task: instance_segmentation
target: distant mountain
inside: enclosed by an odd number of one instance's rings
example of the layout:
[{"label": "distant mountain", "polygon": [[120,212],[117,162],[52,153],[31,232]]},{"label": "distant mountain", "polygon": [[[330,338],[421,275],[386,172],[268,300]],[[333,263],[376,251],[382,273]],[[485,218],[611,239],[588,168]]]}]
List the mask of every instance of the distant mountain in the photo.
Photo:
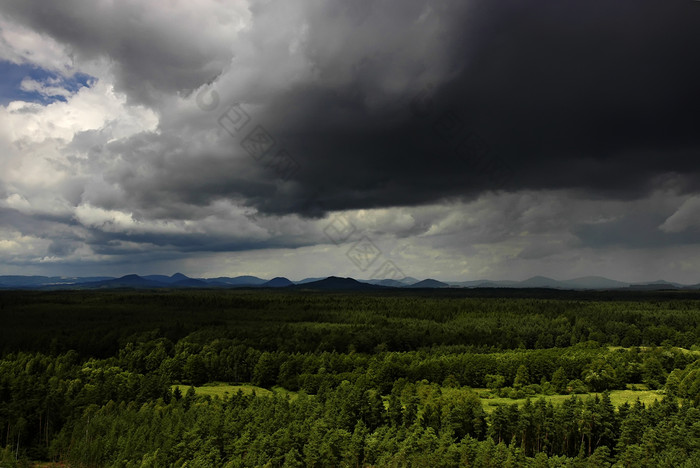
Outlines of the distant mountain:
[{"label": "distant mountain", "polygon": [[400,288],[408,285],[398,280],[390,279],[373,279],[369,280],[363,281],[360,282],[387,287],[393,287]]},{"label": "distant mountain", "polygon": [[598,289],[602,290],[607,289],[615,289],[628,287],[629,283],[622,282],[599,276],[588,276],[562,281],[560,281],[561,284],[572,289]]},{"label": "distant mountain", "polygon": [[628,286],[628,289],[637,290],[645,290],[649,291],[660,290],[675,290],[684,288],[688,288],[683,285],[662,280],[658,280],[654,282],[644,283],[635,283]]},{"label": "distant mountain", "polygon": [[146,279],[135,274],[131,274],[118,278],[94,282],[90,282],[81,284],[82,288],[96,289],[121,288],[141,288],[146,289],[167,287],[168,285],[161,282]]},{"label": "distant mountain", "polygon": [[145,275],[141,277],[147,280],[154,281],[156,281],[162,283],[168,283],[173,282],[175,281],[171,281],[171,277],[166,275]]},{"label": "distant mountain", "polygon": [[405,285],[412,285],[419,282],[419,280],[413,277],[408,276],[410,277],[405,277],[399,281]]},{"label": "distant mountain", "polygon": [[446,283],[433,279],[426,279],[413,284],[407,287],[414,288],[447,288],[451,286]]},{"label": "distant mountain", "polygon": [[517,281],[501,280],[497,281],[489,280],[478,280],[462,282],[450,282],[449,285],[473,288],[536,288],[559,289],[613,289],[627,287],[628,283],[621,282],[598,276],[591,276],[561,281],[542,276],[535,276],[522,281]]},{"label": "distant mountain", "polygon": [[254,276],[247,276],[230,277],[223,277],[202,279],[207,283],[222,284],[232,286],[258,286],[263,284],[268,281]]},{"label": "distant mountain", "polygon": [[460,282],[448,282],[451,286],[455,286],[471,288],[537,288],[560,289],[614,289],[628,287],[629,283],[622,282],[598,276],[591,276],[578,278],[567,280],[557,280],[542,276],[536,276],[523,281],[495,280],[476,280]]},{"label": "distant mountain", "polygon": [[306,278],[299,281],[296,281],[295,284],[305,284],[307,283],[319,281],[328,278],[326,277],[309,277],[311,278]]},{"label": "distant mountain", "polygon": [[679,288],[685,287],[687,286],[680,283],[675,282],[671,282],[664,280],[656,280],[656,281],[648,283],[647,284],[659,285],[664,286],[671,286]]},{"label": "distant mountain", "polygon": [[168,286],[178,288],[186,287],[189,288],[205,288],[209,287],[210,288],[218,285],[212,283],[208,283],[202,280],[191,278],[187,278],[171,283],[169,283]]},{"label": "distant mountain", "polygon": [[276,277],[262,284],[261,287],[274,288],[281,288],[291,286],[295,284],[288,279],[284,277]]},{"label": "distant mountain", "polygon": [[454,286],[472,288],[493,288],[514,287],[518,286],[519,282],[506,280],[501,281],[485,280],[471,280],[473,281],[457,282],[448,282],[449,285]]},{"label": "distant mountain", "polygon": [[332,276],[321,280],[295,285],[290,287],[296,289],[328,290],[370,290],[383,289],[383,286],[374,285],[360,282],[352,278],[341,278]]},{"label": "distant mountain", "polygon": [[172,276],[162,275],[150,275],[140,276],[135,274],[119,277],[59,277],[8,275],[0,276],[0,289],[84,289],[107,288],[216,288],[261,287],[278,288],[295,286],[300,289],[358,290],[388,288],[443,288],[450,287],[473,288],[539,288],[569,290],[608,290],[621,289],[647,291],[668,290],[700,290],[700,284],[688,285],[660,280],[652,282],[628,283],[599,276],[589,276],[565,280],[557,280],[542,276],[535,276],[524,281],[492,280],[451,281],[444,282],[433,279],[418,280],[411,277],[406,277],[399,280],[385,279],[356,280],[352,278],[341,278],[333,276],[325,278],[308,278],[295,282],[283,277],[278,277],[268,280],[249,275],[233,277],[204,278],[191,278],[181,273],[176,273]]},{"label": "distant mountain", "polygon": [[492,287],[525,288],[570,289],[578,290],[593,289],[614,289],[626,287],[630,284],[598,276],[591,276],[583,277],[567,280],[557,280],[552,278],[541,276],[535,276],[522,281],[483,281],[477,282],[467,287]]},{"label": "distant mountain", "polygon": [[483,287],[504,288],[513,288],[520,287],[520,282],[516,281],[508,280],[498,280],[496,281],[487,281],[483,282],[477,287]]},{"label": "distant mountain", "polygon": [[559,289],[563,288],[563,284],[560,282],[551,278],[546,277],[542,276],[535,276],[533,277],[518,283],[516,287],[529,288],[550,288]]},{"label": "distant mountain", "polygon": [[[80,289],[97,289],[120,288],[150,289],[159,288],[204,288],[212,286],[206,282],[198,279],[190,278],[183,274],[178,273],[172,276],[152,275],[148,275],[148,277],[144,277],[134,274],[127,275],[119,278],[87,283],[81,283]],[[154,279],[159,277],[159,280]]]},{"label": "distant mountain", "polygon": [[170,284],[188,280],[192,279],[181,273],[176,273],[172,276],[160,275],[150,275],[142,276],[142,278],[153,281],[155,281],[166,284]]}]

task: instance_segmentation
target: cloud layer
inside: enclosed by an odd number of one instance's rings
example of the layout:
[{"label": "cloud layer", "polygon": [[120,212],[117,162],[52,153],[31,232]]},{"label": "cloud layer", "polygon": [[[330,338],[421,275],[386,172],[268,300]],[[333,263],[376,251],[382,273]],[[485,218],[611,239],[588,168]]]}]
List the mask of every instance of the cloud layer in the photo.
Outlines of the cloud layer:
[{"label": "cloud layer", "polygon": [[[700,265],[675,260],[697,253],[699,122],[698,3],[621,0],[612,4],[545,0],[518,2],[388,0],[343,2],[219,1],[115,2],[7,0],[0,7],[0,60],[44,71],[45,79],[25,77],[19,88],[51,100],[16,99],[0,109],[0,193],[2,216],[0,253],[8,269],[123,270],[198,264],[196,259],[217,254],[219,267],[195,267],[200,273],[247,273],[266,263],[264,270],[307,271],[311,276],[341,272],[362,275],[323,231],[335,216],[347,217],[411,275],[448,278],[511,277],[605,273],[616,258],[619,279],[642,278],[637,265],[654,264],[671,279],[700,281]],[[301,258],[324,257],[316,274]],[[245,258],[256,258],[231,270],[228,258]],[[296,254],[280,263],[280,251]]]}]

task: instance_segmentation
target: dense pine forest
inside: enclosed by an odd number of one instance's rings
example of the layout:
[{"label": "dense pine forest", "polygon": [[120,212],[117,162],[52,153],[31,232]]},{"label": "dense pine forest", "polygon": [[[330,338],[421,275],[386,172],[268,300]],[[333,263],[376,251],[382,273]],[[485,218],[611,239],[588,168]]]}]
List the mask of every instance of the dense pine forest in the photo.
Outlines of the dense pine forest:
[{"label": "dense pine forest", "polygon": [[571,293],[546,291],[406,291],[355,293],[261,290],[162,290],[158,291],[3,291],[0,299],[0,467],[13,467],[48,462],[74,467],[306,467],[421,466],[520,467],[699,467],[700,455],[700,295],[688,292]]}]

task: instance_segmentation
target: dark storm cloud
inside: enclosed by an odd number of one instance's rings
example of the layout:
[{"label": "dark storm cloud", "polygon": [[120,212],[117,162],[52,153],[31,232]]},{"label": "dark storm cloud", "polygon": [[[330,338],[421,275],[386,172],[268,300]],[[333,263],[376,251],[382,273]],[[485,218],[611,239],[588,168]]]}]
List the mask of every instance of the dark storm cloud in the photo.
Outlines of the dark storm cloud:
[{"label": "dark storm cloud", "polygon": [[[187,205],[202,206],[222,197],[272,213],[299,213],[312,216],[339,209],[418,205],[446,199],[471,198],[487,190],[570,189],[616,198],[639,198],[653,190],[658,179],[676,172],[680,190],[696,190],[700,142],[698,109],[700,105],[699,3],[691,1],[662,2],[622,0],[607,2],[538,0],[486,2],[398,0],[312,3],[299,1],[297,17],[282,9],[292,7],[281,2],[252,2],[250,24],[239,34],[216,34],[202,27],[197,35],[191,29],[210,20],[172,25],[135,3],[114,3],[107,7],[81,1],[52,2],[9,0],[1,11],[68,44],[82,56],[107,56],[114,62],[119,90],[162,111],[169,95],[186,95],[218,75],[214,85],[225,104],[236,101],[256,107],[255,118],[300,165],[289,182],[281,184],[273,170],[251,160],[224,132],[194,132],[183,130],[202,115],[174,116],[162,112],[160,132],[112,145],[127,164],[107,170],[107,178],[125,190],[132,210],[153,213],[156,206],[170,217]],[[233,29],[236,18],[218,19],[219,10],[201,10]],[[258,76],[246,82],[241,76]]]},{"label": "dark storm cloud", "polygon": [[168,248],[178,252],[234,252],[272,248],[294,248],[309,245],[310,238],[295,238],[291,236],[268,239],[252,239],[238,238],[226,233],[152,233],[126,232],[122,231],[108,232],[98,229],[88,229],[84,241],[98,254],[109,255],[122,254],[146,249],[150,246],[157,246],[161,248]]},{"label": "dark storm cloud", "polygon": [[[505,1],[470,9],[442,10],[442,52],[454,66],[428,94],[427,104],[419,89],[412,89],[402,102],[408,104],[375,110],[366,103],[376,90],[376,78],[392,72],[391,56],[366,54],[356,60],[357,78],[344,90],[321,88],[315,84],[300,86],[273,101],[269,112],[276,134],[285,136],[303,168],[298,177],[306,197],[319,197],[321,208],[335,209],[417,204],[448,197],[471,196],[488,189],[575,189],[620,198],[637,197],[649,193],[659,175],[676,172],[687,177],[681,180],[691,189],[698,172],[700,108],[700,62],[695,58],[700,42],[697,26],[700,8],[696,2],[615,1],[611,2]],[[264,209],[291,209],[270,198]],[[329,66],[331,74],[336,63],[318,63],[321,77]],[[418,64],[429,57],[415,50],[411,58]],[[312,23],[310,41],[314,44],[314,28]],[[411,27],[401,30],[410,38]]]}]

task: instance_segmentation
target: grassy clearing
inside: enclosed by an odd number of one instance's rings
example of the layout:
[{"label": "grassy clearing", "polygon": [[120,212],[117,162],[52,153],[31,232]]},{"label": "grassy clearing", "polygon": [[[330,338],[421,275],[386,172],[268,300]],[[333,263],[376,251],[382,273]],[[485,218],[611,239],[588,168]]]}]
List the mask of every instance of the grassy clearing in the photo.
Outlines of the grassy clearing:
[{"label": "grassy clearing", "polygon": [[612,404],[618,407],[627,402],[633,404],[638,398],[642,404],[649,405],[655,401],[663,399],[664,393],[658,390],[644,390],[640,391],[630,390],[619,390],[610,392],[610,396]]},{"label": "grassy clearing", "polygon": [[[293,400],[297,398],[297,393],[275,386],[272,390],[250,385],[231,385],[218,382],[203,385],[195,388],[196,395],[208,396],[221,398],[234,395],[240,390],[244,395],[250,395],[254,393],[258,396],[269,396],[275,394],[289,397]],[[664,394],[659,390],[649,390],[640,385],[626,390],[614,390],[610,392],[610,400],[616,408],[626,403],[634,404],[638,398],[642,404],[648,405],[663,398]],[[493,397],[490,390],[485,388],[471,389],[479,396],[485,411],[491,413],[499,406],[516,404],[520,407],[524,405],[527,398],[516,399]],[[534,401],[542,398],[558,406],[573,395],[549,395],[537,394],[528,398]],[[445,394],[457,392],[470,391],[469,389],[447,388],[442,387],[441,391]],[[578,398],[585,399],[596,396],[601,396],[603,393],[588,393],[576,395]],[[190,386],[183,385],[173,385],[172,389],[178,386],[184,396]],[[422,394],[430,391],[428,385],[423,391],[419,385],[418,393]],[[389,405],[386,397],[384,397],[385,406]]]},{"label": "grassy clearing", "polygon": [[[693,345],[693,349],[688,349],[680,347],[672,347],[669,349],[679,351],[685,354],[700,355],[700,349],[694,349],[697,347]],[[631,347],[615,346],[608,346],[609,351],[616,351],[623,350],[628,351],[632,349]],[[645,346],[635,347],[642,352],[648,351],[653,348]]]},{"label": "grassy clearing", "polygon": [[[258,396],[270,396],[274,394],[278,394],[284,396],[288,396],[292,399],[296,398],[297,394],[280,387],[275,387],[271,390],[251,385],[231,385],[218,382],[204,384],[203,386],[195,387],[195,394],[198,395],[222,398],[226,396],[236,395],[239,390],[245,395],[250,395],[254,393]],[[184,395],[190,387],[186,385],[173,385],[172,389],[179,387],[183,395]]]},{"label": "grassy clearing", "polygon": [[[648,405],[657,400],[661,400],[664,395],[662,391],[656,390],[629,390],[614,390],[609,393],[611,402],[616,408],[626,403],[634,404],[638,398],[642,404]],[[520,406],[525,405],[526,399],[516,399],[492,397],[488,389],[474,389],[480,397],[485,411],[489,413],[493,412],[497,406],[517,404]],[[532,401],[542,398],[556,405],[561,404],[572,395],[542,395],[538,394],[530,397]],[[596,396],[601,396],[601,393],[588,393],[575,396],[584,399]]]}]

